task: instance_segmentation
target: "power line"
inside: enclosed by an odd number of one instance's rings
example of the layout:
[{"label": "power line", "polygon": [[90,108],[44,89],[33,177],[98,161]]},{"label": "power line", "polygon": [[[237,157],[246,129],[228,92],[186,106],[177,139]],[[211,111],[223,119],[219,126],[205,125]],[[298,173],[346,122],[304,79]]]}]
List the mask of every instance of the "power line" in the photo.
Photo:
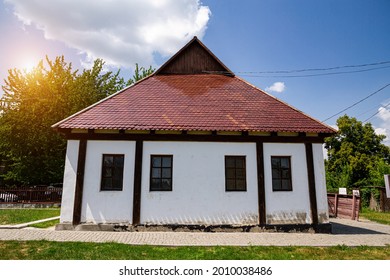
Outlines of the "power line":
[{"label": "power line", "polygon": [[338,66],[326,68],[310,68],[306,69],[286,70],[266,71],[243,72],[237,72],[235,73],[250,74],[281,74],[290,73],[314,71],[328,71],[346,68],[354,68],[372,66],[387,64],[390,64],[390,61],[383,61],[379,62],[365,64],[351,65]]},{"label": "power line", "polygon": [[390,83],[389,83],[376,91],[370,94],[364,98],[358,101],[344,109],[337,113],[333,115],[322,121],[323,122],[324,122],[344,112],[360,103],[372,96],[378,93],[383,90],[389,86],[390,86]]},{"label": "power line", "polygon": [[378,104],[374,106],[369,108],[369,109],[361,113],[356,115],[357,118],[366,114],[374,110],[378,110],[377,109],[380,104],[378,106]]},{"label": "power line", "polygon": [[386,109],[389,105],[390,107],[390,101],[389,103],[382,107],[374,114],[362,122],[364,123],[366,122],[378,114],[381,110]]},{"label": "power line", "polygon": [[[369,63],[363,64],[347,65],[330,67],[326,68],[312,68],[289,70],[285,70],[263,71],[235,71],[233,72],[240,75],[246,77],[252,77],[275,78],[292,78],[307,77],[324,76],[344,74],[354,73],[365,72],[383,69],[390,68],[390,61],[381,61],[379,62]],[[320,71],[329,71],[326,73],[318,73],[295,75],[282,75],[287,74],[307,72],[318,72]],[[370,66],[371,68],[366,69],[350,70],[346,71],[330,72],[331,71],[349,68],[365,68]],[[222,71],[205,71],[205,73],[216,74],[230,74],[230,72]],[[377,65],[379,67],[372,67]],[[277,74],[275,75],[268,75],[270,74]],[[259,74],[265,74],[263,75],[257,75]]]},{"label": "power line", "polygon": [[[306,77],[325,76],[333,75],[346,74],[353,73],[366,72],[381,69],[390,68],[390,66],[384,66],[380,67],[377,67],[373,68],[356,70],[346,71],[335,72],[325,73],[312,74],[298,75],[242,75],[240,76],[251,77],[255,77],[274,78],[293,78]],[[238,72],[236,73],[240,73],[242,72]]]}]

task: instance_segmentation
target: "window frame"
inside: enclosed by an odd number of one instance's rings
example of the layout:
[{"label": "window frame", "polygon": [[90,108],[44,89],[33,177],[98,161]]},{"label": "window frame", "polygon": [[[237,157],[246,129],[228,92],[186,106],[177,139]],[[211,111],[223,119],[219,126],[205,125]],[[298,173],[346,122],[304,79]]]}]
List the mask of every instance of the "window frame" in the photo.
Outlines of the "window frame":
[{"label": "window frame", "polygon": [[[291,192],[293,191],[292,178],[292,173],[291,156],[271,156],[271,173],[272,187],[272,191],[275,192]],[[280,177],[278,178],[274,178],[272,161],[274,158],[277,159],[287,159],[289,167],[288,168],[282,168],[280,162],[280,168],[278,168],[278,169],[280,173]],[[289,188],[285,189],[283,187],[283,180],[288,180],[289,184]],[[280,180],[280,188],[275,188],[274,181],[275,180]],[[283,175],[283,170],[288,170],[288,178],[284,178]]]},{"label": "window frame", "polygon": [[[173,155],[169,154],[151,154],[150,157],[150,166],[149,187],[149,191],[152,192],[157,192],[161,191],[164,192],[168,192],[173,190]],[[160,188],[162,185],[162,180],[165,179],[169,179],[170,181],[170,189],[165,189],[161,188],[157,189],[152,187],[152,180],[155,179],[159,179],[160,181]],[[153,167],[153,158],[156,157],[160,157],[161,159],[161,165],[158,167]],[[160,176],[159,178],[153,177],[153,168],[159,168],[160,170]],[[170,170],[169,178],[164,178],[163,175],[163,168],[169,168]],[[170,158],[170,167],[163,167],[163,158]]]},{"label": "window frame", "polygon": [[[225,175],[225,192],[246,192],[247,190],[247,178],[246,159],[246,155],[225,155],[224,161],[225,167],[224,165]],[[235,158],[234,164],[234,168],[230,167],[228,167],[227,163],[228,159],[232,159],[230,158]],[[237,178],[237,169],[242,170],[243,170],[244,177],[242,178]],[[238,189],[237,184],[238,179],[239,180],[243,180],[244,184],[243,188]],[[239,159],[243,159],[243,167],[237,167],[236,160]],[[228,170],[230,169],[234,169],[234,178],[228,177]],[[233,188],[229,185],[228,180],[234,180],[234,188]]]},{"label": "window frame", "polygon": [[[125,164],[125,155],[123,154],[102,154],[101,176],[100,189],[100,191],[123,191],[124,168]],[[122,157],[123,159],[123,163],[121,167],[121,177],[119,181],[121,182],[120,186],[116,188],[112,187],[111,188],[107,188],[104,184],[105,179],[111,179],[111,186],[113,186],[115,173],[117,173],[113,171],[116,169],[114,165],[114,158],[117,157]],[[105,168],[107,168],[107,166],[105,166],[105,157],[109,157],[107,156],[112,156],[113,158],[113,162],[111,168],[110,166],[112,175],[108,177],[105,176]]]}]

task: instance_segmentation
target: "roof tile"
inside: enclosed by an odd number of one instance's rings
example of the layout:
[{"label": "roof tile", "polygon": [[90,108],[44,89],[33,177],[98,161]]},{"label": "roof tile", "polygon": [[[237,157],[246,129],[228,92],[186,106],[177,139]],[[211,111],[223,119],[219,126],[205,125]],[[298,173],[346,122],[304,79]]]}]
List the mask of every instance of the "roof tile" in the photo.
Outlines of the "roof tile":
[{"label": "roof tile", "polygon": [[198,74],[196,75],[154,75],[115,95],[53,126],[60,128],[97,129],[159,130],[215,130],[238,131],[264,131],[334,133],[331,128],[308,116],[296,109],[262,91],[237,77],[212,74]]}]

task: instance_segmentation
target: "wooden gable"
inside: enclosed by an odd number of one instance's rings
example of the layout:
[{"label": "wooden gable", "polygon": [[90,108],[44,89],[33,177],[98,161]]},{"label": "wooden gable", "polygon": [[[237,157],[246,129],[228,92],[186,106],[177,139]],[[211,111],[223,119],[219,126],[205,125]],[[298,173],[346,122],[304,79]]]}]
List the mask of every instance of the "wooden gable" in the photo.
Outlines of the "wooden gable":
[{"label": "wooden gable", "polygon": [[187,74],[221,74],[230,76],[234,76],[234,73],[223,64],[196,36],[191,41],[180,50],[170,59],[155,72],[155,75]]}]

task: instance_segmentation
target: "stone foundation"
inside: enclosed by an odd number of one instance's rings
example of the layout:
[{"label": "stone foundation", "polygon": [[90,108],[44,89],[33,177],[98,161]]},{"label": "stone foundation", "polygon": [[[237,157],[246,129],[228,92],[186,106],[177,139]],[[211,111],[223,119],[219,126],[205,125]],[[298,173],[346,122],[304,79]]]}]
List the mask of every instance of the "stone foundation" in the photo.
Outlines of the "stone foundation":
[{"label": "stone foundation", "polygon": [[56,230],[65,230],[88,231],[105,231],[128,232],[203,232],[296,232],[319,233],[332,233],[332,227],[330,223],[317,225],[316,226],[308,224],[295,224],[267,225],[263,226],[257,225],[181,225],[177,224],[165,225],[142,225],[120,224],[80,224],[75,226],[69,223],[64,223],[56,225]]}]

